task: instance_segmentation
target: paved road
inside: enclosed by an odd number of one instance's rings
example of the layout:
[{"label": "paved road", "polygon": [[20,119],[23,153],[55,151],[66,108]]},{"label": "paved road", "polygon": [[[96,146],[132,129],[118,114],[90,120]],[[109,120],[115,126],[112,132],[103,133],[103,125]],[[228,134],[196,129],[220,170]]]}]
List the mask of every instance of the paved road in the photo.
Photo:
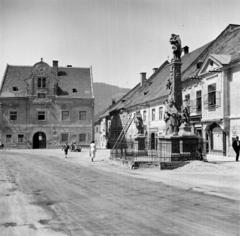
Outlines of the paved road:
[{"label": "paved road", "polygon": [[[93,235],[140,235],[149,236],[153,235],[168,236],[194,236],[220,235],[235,236],[240,235],[240,202],[192,191],[192,189],[184,190],[168,186],[163,184],[103,171],[92,166],[86,167],[57,157],[25,154],[18,154],[11,152],[0,152],[0,169],[5,170],[9,181],[15,184],[15,189],[31,199],[31,204],[39,206],[52,217],[38,221],[44,227],[50,228],[56,232],[62,232],[68,235],[84,236]],[[1,222],[0,227],[10,227],[6,223]],[[17,227],[13,221],[11,227]],[[31,224],[32,228],[38,228]]]}]

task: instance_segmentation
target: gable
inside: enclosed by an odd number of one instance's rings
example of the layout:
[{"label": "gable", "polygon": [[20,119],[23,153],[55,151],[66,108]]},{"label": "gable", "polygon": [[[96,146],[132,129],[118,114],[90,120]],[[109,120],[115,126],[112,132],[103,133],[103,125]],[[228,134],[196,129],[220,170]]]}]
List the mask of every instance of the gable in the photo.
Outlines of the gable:
[{"label": "gable", "polygon": [[222,66],[221,64],[212,58],[208,57],[205,62],[204,62],[202,67],[199,72],[199,76],[202,75],[206,74],[207,73],[213,72],[221,68]]}]

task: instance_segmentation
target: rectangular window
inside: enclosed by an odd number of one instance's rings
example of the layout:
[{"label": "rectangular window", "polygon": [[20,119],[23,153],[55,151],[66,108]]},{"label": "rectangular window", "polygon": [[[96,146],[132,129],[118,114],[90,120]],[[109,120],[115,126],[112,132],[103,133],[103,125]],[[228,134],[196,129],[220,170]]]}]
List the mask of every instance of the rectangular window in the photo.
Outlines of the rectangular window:
[{"label": "rectangular window", "polygon": [[40,120],[45,120],[46,118],[46,112],[44,111],[38,111],[37,114],[37,119]]},{"label": "rectangular window", "polygon": [[70,115],[69,111],[62,111],[62,119],[63,121],[70,120]]},{"label": "rectangular window", "polygon": [[68,133],[61,133],[61,142],[68,142]]},{"label": "rectangular window", "polygon": [[186,94],[184,100],[185,101],[189,103],[190,101],[190,94]]},{"label": "rectangular window", "polygon": [[38,93],[38,98],[42,99],[45,98],[46,98],[46,93]]},{"label": "rectangular window", "polygon": [[163,118],[163,107],[159,107],[159,120],[162,120]]},{"label": "rectangular window", "polygon": [[86,134],[84,133],[80,134],[79,135],[79,142],[85,142],[86,140]]},{"label": "rectangular window", "polygon": [[209,85],[208,86],[208,108],[215,108],[216,104],[216,83]]},{"label": "rectangular window", "polygon": [[15,111],[10,111],[9,115],[9,119],[13,121],[17,120],[17,112]]},{"label": "rectangular window", "polygon": [[86,120],[86,111],[80,111],[79,114],[79,120]]},{"label": "rectangular window", "polygon": [[11,143],[12,141],[12,135],[11,134],[7,134],[6,137],[6,143]]},{"label": "rectangular window", "polygon": [[156,120],[155,119],[155,109],[156,108],[152,109],[152,121]]},{"label": "rectangular window", "polygon": [[143,113],[143,121],[146,121],[146,110],[144,110]]},{"label": "rectangular window", "polygon": [[201,90],[197,91],[196,92],[196,110],[197,112],[201,112],[202,108],[202,99]]},{"label": "rectangular window", "polygon": [[22,134],[18,134],[18,143],[23,143],[23,141],[24,135]]},{"label": "rectangular window", "polygon": [[46,88],[46,78],[42,77],[38,78],[38,88]]}]

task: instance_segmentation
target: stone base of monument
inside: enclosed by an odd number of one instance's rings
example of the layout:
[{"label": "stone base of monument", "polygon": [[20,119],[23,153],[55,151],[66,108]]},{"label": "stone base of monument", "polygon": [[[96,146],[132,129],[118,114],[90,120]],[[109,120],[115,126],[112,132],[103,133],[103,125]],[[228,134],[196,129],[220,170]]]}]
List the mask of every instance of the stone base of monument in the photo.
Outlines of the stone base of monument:
[{"label": "stone base of monument", "polygon": [[160,162],[161,168],[163,168],[168,165],[166,163],[178,164],[176,163],[179,162],[183,162],[191,160],[197,160],[201,159],[201,149],[200,145],[201,143],[201,139],[195,135],[189,133],[186,135],[179,135],[175,136],[163,137],[158,138],[157,156],[160,158]]},{"label": "stone base of monument", "polygon": [[141,156],[146,155],[145,145],[145,141],[146,137],[145,136],[140,134],[141,135],[137,135],[134,139],[134,156]]}]

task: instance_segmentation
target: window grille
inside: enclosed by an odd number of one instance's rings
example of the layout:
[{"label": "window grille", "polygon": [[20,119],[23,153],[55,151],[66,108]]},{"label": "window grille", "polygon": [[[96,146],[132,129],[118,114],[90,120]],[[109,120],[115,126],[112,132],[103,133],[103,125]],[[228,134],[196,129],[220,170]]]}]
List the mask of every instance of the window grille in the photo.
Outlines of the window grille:
[{"label": "window grille", "polygon": [[13,121],[16,121],[17,119],[17,112],[15,111],[10,111],[9,115],[9,119]]}]

